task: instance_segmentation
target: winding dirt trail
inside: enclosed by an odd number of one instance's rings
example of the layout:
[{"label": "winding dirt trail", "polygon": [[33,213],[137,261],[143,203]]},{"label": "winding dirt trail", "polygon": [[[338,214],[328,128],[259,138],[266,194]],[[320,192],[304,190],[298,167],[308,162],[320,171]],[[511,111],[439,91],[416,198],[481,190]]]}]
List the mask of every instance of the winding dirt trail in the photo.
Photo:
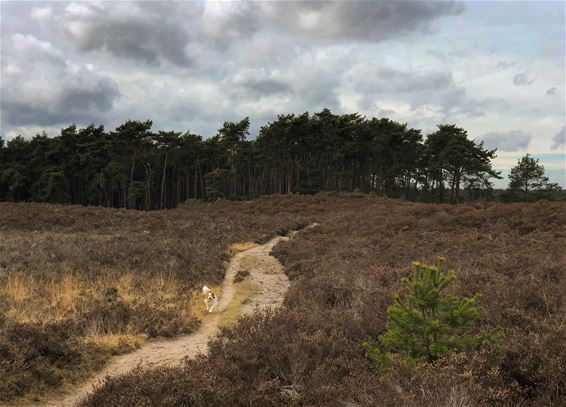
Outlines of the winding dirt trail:
[{"label": "winding dirt trail", "polygon": [[[181,363],[185,357],[191,358],[200,353],[206,353],[209,338],[217,333],[221,326],[234,322],[240,316],[252,312],[255,308],[279,307],[290,284],[279,261],[269,254],[274,246],[280,242],[291,238],[299,231],[293,231],[289,235],[273,238],[268,242],[237,253],[229,263],[222,286],[218,304],[214,312],[205,316],[199,329],[192,333],[170,340],[160,340],[147,343],[139,349],[130,353],[116,357],[100,372],[83,384],[71,387],[42,403],[18,404],[18,407],[69,407],[75,404],[107,377],[114,377],[128,372],[137,367],[173,366]],[[249,272],[241,282],[233,282],[239,271]],[[312,223],[307,228],[317,225]]]}]

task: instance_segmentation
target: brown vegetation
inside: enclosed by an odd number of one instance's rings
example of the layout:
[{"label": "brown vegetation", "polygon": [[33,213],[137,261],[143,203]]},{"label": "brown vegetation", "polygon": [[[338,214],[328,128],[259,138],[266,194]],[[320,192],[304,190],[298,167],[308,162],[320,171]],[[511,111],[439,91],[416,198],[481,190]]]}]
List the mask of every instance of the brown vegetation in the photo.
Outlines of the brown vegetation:
[{"label": "brown vegetation", "polygon": [[170,211],[147,213],[132,211],[36,204],[0,204],[0,402],[20,397],[39,398],[49,390],[69,382],[79,381],[101,367],[111,355],[125,352],[140,346],[148,337],[176,335],[192,331],[198,324],[204,305],[195,291],[205,283],[213,286],[223,279],[224,263],[234,251],[243,249],[239,246],[229,246],[242,241],[265,241],[276,234],[299,227],[311,221],[312,216],[300,209],[280,212],[277,205],[270,206],[266,199],[253,203],[222,203],[184,206]]},{"label": "brown vegetation", "polygon": [[[562,405],[566,404],[565,285],[566,206],[557,203],[461,205],[457,206],[416,204],[352,194],[346,195],[323,194],[312,197],[284,197],[261,200],[248,205],[261,205],[261,212],[314,215],[321,224],[276,247],[275,253],[285,266],[292,283],[284,309],[243,318],[237,325],[223,329],[221,336],[211,342],[209,355],[186,363],[183,368],[137,371],[107,382],[84,402],[83,406],[150,406],[215,405],[307,406],[444,405],[452,406],[493,405]],[[503,326],[506,339],[475,354],[452,354],[432,364],[407,365],[400,361],[386,370],[380,370],[364,357],[362,342],[374,339],[385,331],[386,311],[394,293],[401,289],[400,278],[409,274],[412,260],[431,264],[439,256],[446,257],[448,267],[456,269],[464,296],[479,293],[485,311],[481,320],[481,329]]]}]

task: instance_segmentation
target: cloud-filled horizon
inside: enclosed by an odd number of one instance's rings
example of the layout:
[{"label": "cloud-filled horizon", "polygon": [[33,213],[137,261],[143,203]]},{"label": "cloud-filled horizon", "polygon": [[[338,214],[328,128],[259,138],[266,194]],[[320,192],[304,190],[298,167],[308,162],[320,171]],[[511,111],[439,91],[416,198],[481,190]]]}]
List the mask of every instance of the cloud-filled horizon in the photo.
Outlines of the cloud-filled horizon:
[{"label": "cloud-filled horizon", "polygon": [[440,123],[454,123],[466,129],[471,137],[499,150],[495,165],[506,173],[526,151],[540,158],[552,180],[565,186],[565,82],[564,78],[565,10],[564,2],[457,2],[445,1],[239,2],[187,1],[91,2],[1,1],[1,137],[8,139],[20,134],[28,138],[45,129],[52,136],[73,122],[82,127],[91,123],[102,124],[111,129],[129,119],[152,119],[156,129],[190,130],[206,137],[213,136],[225,120],[234,121],[249,115],[252,123],[252,138],[260,127],[283,113],[316,112],[326,107],[337,113],[357,112],[368,117],[388,117],[429,133]]}]

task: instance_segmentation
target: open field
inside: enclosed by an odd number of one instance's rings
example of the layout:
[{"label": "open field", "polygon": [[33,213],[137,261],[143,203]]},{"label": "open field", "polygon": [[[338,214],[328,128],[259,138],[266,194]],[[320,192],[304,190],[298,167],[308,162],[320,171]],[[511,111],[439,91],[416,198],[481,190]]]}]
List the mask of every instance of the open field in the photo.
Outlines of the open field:
[{"label": "open field", "polygon": [[[186,363],[182,368],[136,371],[104,384],[83,406],[113,405],[117,406],[246,405],[276,406],[301,405],[317,406],[434,405],[462,406],[489,405],[563,405],[566,371],[564,283],[566,228],[566,206],[556,203],[463,205],[456,206],[415,204],[356,195],[330,195],[279,198],[289,207],[299,200],[316,213],[320,226],[276,247],[274,252],[284,265],[292,283],[283,310],[243,318],[236,327],[225,329],[220,337],[211,342],[209,355]],[[386,371],[378,370],[364,357],[363,342],[373,340],[385,331],[386,309],[392,302],[392,295],[401,289],[400,278],[409,274],[411,261],[433,262],[437,256],[445,256],[448,266],[456,270],[462,294],[479,293],[485,311],[480,321],[481,328],[501,326],[506,334],[502,341],[475,354],[453,354],[434,363],[412,366],[399,362]]]},{"label": "open field", "polygon": [[[293,232],[285,236],[277,236],[260,245],[251,243],[232,245],[231,249],[240,249],[231,259],[227,266],[222,285],[216,291],[218,302],[213,313],[206,313],[201,317],[202,325],[192,333],[173,338],[166,338],[149,342],[137,350],[114,358],[99,372],[89,379],[73,386],[68,386],[38,403],[19,403],[20,406],[33,407],[41,405],[43,407],[73,407],[90,393],[104,380],[122,375],[138,368],[172,367],[181,366],[186,358],[193,358],[202,353],[207,353],[209,337],[217,335],[219,328],[232,325],[243,315],[249,314],[256,310],[278,307],[283,303],[289,282],[279,261],[269,253],[278,242],[293,237],[297,232]],[[263,267],[254,267],[261,264]]]},{"label": "open field", "polygon": [[148,338],[173,336],[193,331],[200,323],[204,307],[200,295],[194,295],[204,283],[214,286],[222,281],[226,262],[232,254],[247,246],[230,246],[242,242],[262,242],[275,235],[308,223],[312,219],[300,210],[281,213],[275,203],[270,210],[258,210],[260,204],[240,203],[189,205],[170,211],[147,213],[131,211],[35,204],[6,204],[0,204],[0,363],[0,402],[22,397],[36,399],[65,384],[80,381],[100,369],[111,356],[133,350],[143,344]]},{"label": "open field", "polygon": [[[23,204],[0,204],[0,276],[2,321],[0,327],[0,401],[24,395],[31,399],[71,381],[81,379],[100,369],[111,355],[134,349],[152,336],[173,336],[194,331],[202,317],[202,306],[191,293],[203,283],[220,284],[229,254],[254,247],[250,244],[230,246],[242,242],[265,242],[270,237],[315,221],[321,225],[276,246],[273,251],[285,267],[291,283],[283,309],[245,317],[237,324],[223,328],[221,336],[211,342],[209,355],[192,360],[181,367],[138,370],[106,382],[82,406],[281,405],[371,406],[376,405],[559,405],[565,401],[565,278],[566,206],[560,203],[449,205],[416,204],[358,194],[321,194],[313,196],[281,196],[250,201],[184,206],[176,210],[147,213],[89,208]],[[456,270],[463,295],[480,294],[484,313],[480,321],[481,328],[504,327],[505,339],[474,354],[454,354],[431,364],[393,364],[389,370],[379,370],[365,357],[362,342],[372,342],[385,331],[386,311],[413,261],[433,263],[437,256],[444,256],[449,267]]]}]

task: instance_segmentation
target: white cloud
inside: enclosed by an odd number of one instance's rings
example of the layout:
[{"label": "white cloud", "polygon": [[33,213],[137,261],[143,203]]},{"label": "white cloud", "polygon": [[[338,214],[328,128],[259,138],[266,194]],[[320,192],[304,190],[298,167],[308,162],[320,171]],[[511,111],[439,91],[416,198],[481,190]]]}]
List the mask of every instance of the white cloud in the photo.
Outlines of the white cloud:
[{"label": "white cloud", "polygon": [[33,7],[31,13],[31,19],[39,21],[43,21],[47,20],[52,17],[52,12],[53,14],[52,8],[48,6],[44,7]]}]

